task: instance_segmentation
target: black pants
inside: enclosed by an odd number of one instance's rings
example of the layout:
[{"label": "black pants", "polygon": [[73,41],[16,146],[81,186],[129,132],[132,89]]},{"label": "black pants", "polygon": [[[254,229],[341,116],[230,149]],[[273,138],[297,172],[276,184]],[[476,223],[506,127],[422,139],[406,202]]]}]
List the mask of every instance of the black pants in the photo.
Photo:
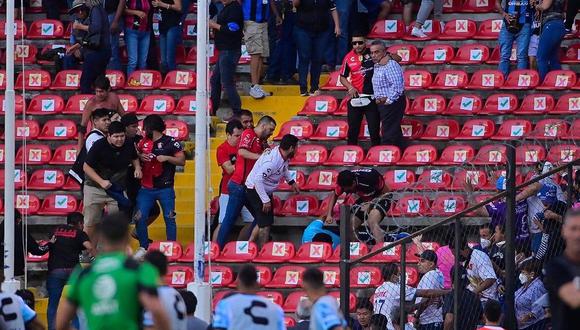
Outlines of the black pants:
[{"label": "black pants", "polygon": [[382,104],[378,106],[378,108],[382,125],[382,130],[381,145],[395,145],[402,149],[404,148],[405,144],[401,129],[401,123],[406,105],[406,97],[403,95],[393,103],[389,105]]},{"label": "black pants", "polygon": [[348,132],[348,145],[358,145],[358,138],[360,131],[360,127],[364,115],[366,118],[372,146],[379,145],[380,143],[380,135],[379,131],[380,127],[380,118],[376,103],[373,99],[371,103],[363,107],[354,107],[348,102],[348,123],[349,127]]},{"label": "black pants", "polygon": [[566,14],[565,27],[567,29],[571,29],[572,27],[577,13],[580,8],[580,1],[576,0],[570,0],[572,1],[568,1]]},{"label": "black pants", "polygon": [[[268,213],[264,213],[262,209],[263,203],[255,189],[246,189],[246,206],[254,218],[254,222],[261,228],[267,227],[272,225],[274,221],[273,208],[273,200],[271,200],[272,207]],[[272,198],[272,196],[269,197]]]}]

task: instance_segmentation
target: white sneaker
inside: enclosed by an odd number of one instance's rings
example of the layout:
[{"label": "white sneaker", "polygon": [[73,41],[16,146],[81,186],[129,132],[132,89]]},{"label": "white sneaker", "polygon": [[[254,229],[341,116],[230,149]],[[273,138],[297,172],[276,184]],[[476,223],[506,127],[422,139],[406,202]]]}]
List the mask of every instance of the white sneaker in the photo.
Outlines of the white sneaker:
[{"label": "white sneaker", "polygon": [[417,28],[415,25],[412,29],[411,35],[416,37],[419,38],[426,38],[428,37],[421,28]]},{"label": "white sneaker", "polygon": [[147,252],[147,250],[142,247],[139,247],[135,253],[134,252],[133,258],[138,261],[142,261],[144,258]]},{"label": "white sneaker", "polygon": [[257,85],[252,86],[249,93],[254,99],[261,99],[265,97],[266,95],[260,85],[256,84]]}]

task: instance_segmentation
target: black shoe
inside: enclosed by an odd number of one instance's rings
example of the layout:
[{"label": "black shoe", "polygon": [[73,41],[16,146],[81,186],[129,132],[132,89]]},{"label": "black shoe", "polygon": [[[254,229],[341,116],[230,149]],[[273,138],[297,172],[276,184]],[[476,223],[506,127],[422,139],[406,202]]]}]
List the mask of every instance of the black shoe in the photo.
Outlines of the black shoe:
[{"label": "black shoe", "polygon": [[307,89],[300,88],[300,96],[305,97],[309,96],[309,94],[307,90]]}]

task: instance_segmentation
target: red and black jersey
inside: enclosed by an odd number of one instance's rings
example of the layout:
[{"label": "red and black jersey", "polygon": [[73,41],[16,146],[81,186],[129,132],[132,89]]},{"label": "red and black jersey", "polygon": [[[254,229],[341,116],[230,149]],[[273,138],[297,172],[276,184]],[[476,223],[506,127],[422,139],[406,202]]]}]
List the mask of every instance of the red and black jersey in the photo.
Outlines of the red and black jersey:
[{"label": "red and black jersey", "polygon": [[374,63],[370,55],[370,51],[367,47],[362,54],[357,54],[353,49],[348,53],[343,60],[340,75],[346,78],[350,77],[350,81],[353,86],[359,93],[373,95],[372,77],[373,75]]},{"label": "red and black jersey", "polygon": [[[244,130],[240,138],[238,149],[245,149],[253,153],[262,154],[267,146],[267,144],[258,137],[255,132],[253,128],[249,128]],[[255,164],[256,160],[246,159],[244,157],[240,156],[238,151],[235,169],[230,180],[235,183],[240,185],[244,184],[247,177],[250,172]]]},{"label": "red and black jersey", "polygon": [[[369,201],[375,198],[380,196],[385,186],[384,180],[382,175],[376,170],[371,168],[364,168],[360,169],[350,170],[355,176],[356,187],[354,193],[359,197],[361,201]],[[335,190],[335,194],[338,196],[345,192],[343,190],[339,185]]]}]

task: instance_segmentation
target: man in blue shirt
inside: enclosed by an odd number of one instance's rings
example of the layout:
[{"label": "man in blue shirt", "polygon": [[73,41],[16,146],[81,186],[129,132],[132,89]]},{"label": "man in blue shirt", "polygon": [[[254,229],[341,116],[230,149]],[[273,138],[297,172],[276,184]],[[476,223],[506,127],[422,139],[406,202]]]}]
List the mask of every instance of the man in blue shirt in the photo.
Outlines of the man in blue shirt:
[{"label": "man in blue shirt", "polygon": [[323,272],[316,268],[308,268],[303,274],[303,287],[313,304],[311,312],[310,325],[310,330],[342,330],[346,329],[347,324],[339,308],[339,304],[335,298],[327,294],[327,293],[323,280]]},{"label": "man in blue shirt", "polygon": [[517,69],[528,69],[529,61],[528,54],[528,50],[531,34],[531,26],[533,15],[532,9],[528,0],[496,0],[495,5],[503,20],[503,25],[499,33],[500,56],[499,70],[507,77],[510,70],[510,61],[512,46],[515,39],[517,47]]}]

